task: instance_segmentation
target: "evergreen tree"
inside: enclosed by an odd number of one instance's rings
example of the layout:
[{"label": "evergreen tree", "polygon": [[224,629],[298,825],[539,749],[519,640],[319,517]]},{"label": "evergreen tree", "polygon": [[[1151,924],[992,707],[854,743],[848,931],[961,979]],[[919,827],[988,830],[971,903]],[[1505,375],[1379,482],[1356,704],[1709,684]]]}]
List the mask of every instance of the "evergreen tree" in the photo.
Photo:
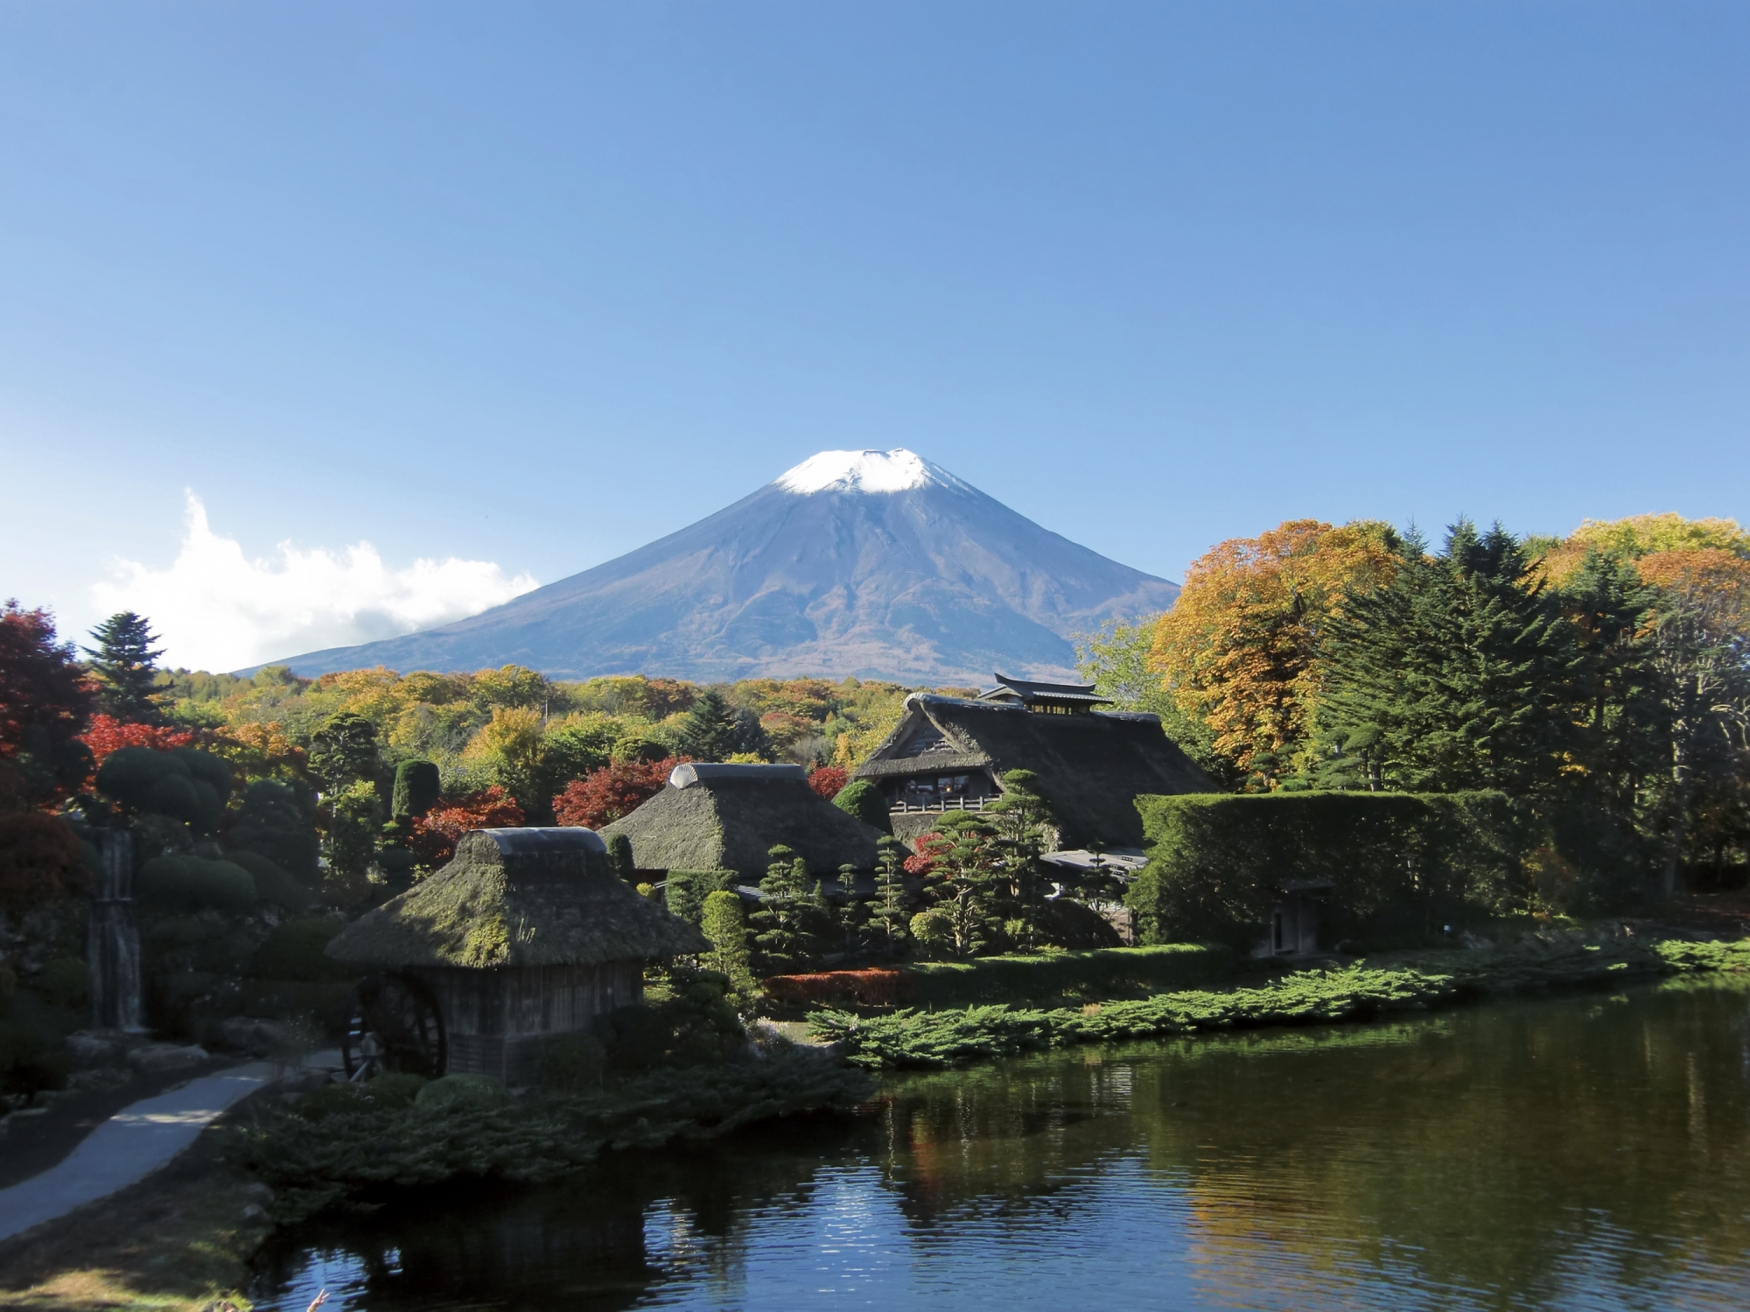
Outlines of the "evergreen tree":
[{"label": "evergreen tree", "polygon": [[846,954],[855,950],[858,926],[861,918],[862,908],[855,898],[855,868],[849,864],[842,864],[839,869],[838,884],[843,903],[838,912],[838,919],[843,932],[843,947]]},{"label": "evergreen tree", "polygon": [[786,846],[778,845],[769,850],[769,869],[759,885],[763,897],[759,907],[750,918],[755,954],[755,966],[761,974],[780,974],[793,972],[804,965],[810,946],[804,923],[804,913],[809,877],[805,862]]},{"label": "evergreen tree", "polygon": [[1323,786],[1415,791],[1498,788],[1518,796],[1544,795],[1554,788],[1567,753],[1575,746],[1574,676],[1580,660],[1571,627],[1526,571],[1522,547],[1498,525],[1483,534],[1463,520],[1450,530],[1442,555],[1429,558],[1413,533],[1404,544],[1404,560],[1389,587],[1348,596],[1343,607],[1328,621],[1321,649],[1325,672],[1316,707],[1320,759],[1312,777]]},{"label": "evergreen tree", "polygon": [[365,717],[348,711],[331,716],[313,736],[309,753],[310,768],[322,781],[327,792],[338,792],[359,781],[375,782],[382,769],[375,726]]},{"label": "evergreen tree", "polygon": [[722,694],[714,689],[707,689],[698,699],[680,724],[679,735],[682,754],[707,762],[721,762],[736,754],[752,754],[769,758],[772,744],[752,711],[732,706]]},{"label": "evergreen tree", "polygon": [[120,720],[151,724],[162,723],[162,711],[153,697],[158,658],[162,653],[146,619],[129,610],[111,616],[91,632],[97,646],[84,648],[90,659],[90,667],[100,686],[100,710]]},{"label": "evergreen tree", "polygon": [[1037,776],[1032,771],[1017,769],[1003,774],[1004,793],[986,812],[994,815],[995,846],[1008,877],[1007,898],[1013,905],[1022,926],[1021,945],[1030,952],[1036,945],[1042,889],[1040,859],[1045,849],[1044,829],[1050,819],[1049,808],[1037,789]]},{"label": "evergreen tree", "polygon": [[757,986],[751,969],[747,929],[739,895],[732,891],[720,890],[706,894],[701,910],[701,931],[713,947],[707,959],[711,968],[728,977],[734,990],[745,998],[753,995]]},{"label": "evergreen tree", "polygon": [[876,881],[876,898],[871,910],[872,928],[878,933],[889,956],[896,955],[905,943],[909,918],[904,880],[904,846],[898,839],[888,836],[878,841]]}]

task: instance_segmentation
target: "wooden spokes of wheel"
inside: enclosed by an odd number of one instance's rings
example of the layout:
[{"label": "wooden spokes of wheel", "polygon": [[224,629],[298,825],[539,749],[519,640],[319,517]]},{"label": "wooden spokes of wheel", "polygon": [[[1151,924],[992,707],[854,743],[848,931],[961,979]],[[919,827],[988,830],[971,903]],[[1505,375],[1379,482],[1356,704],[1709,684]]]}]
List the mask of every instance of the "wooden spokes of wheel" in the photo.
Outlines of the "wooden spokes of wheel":
[{"label": "wooden spokes of wheel", "polygon": [[400,972],[368,975],[355,987],[343,1041],[343,1056],[349,1080],[364,1080],[383,1072],[405,1072],[435,1079],[444,1074],[447,1064],[447,1041],[441,1013],[432,992],[415,977]]}]

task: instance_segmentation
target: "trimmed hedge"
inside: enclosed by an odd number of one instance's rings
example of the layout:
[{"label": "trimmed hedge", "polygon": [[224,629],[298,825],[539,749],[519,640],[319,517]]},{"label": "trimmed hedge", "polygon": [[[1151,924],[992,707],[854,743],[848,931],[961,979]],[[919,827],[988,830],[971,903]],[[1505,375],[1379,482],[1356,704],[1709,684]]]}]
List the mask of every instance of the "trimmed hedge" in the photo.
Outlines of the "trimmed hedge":
[{"label": "trimmed hedge", "polygon": [[855,780],[844,786],[832,799],[834,805],[864,823],[885,833],[892,834],[889,805],[876,785],[866,780]]},{"label": "trimmed hedge", "polygon": [[1528,817],[1506,795],[1495,792],[1440,794],[1301,792],[1254,795],[1139,796],[1151,861],[1126,895],[1144,944],[1206,939],[1245,949],[1261,940],[1285,881],[1329,880],[1335,888],[1321,918],[1321,937],[1327,944],[1356,939],[1369,946],[1406,945],[1512,910],[1525,893],[1522,854],[1530,847]]}]

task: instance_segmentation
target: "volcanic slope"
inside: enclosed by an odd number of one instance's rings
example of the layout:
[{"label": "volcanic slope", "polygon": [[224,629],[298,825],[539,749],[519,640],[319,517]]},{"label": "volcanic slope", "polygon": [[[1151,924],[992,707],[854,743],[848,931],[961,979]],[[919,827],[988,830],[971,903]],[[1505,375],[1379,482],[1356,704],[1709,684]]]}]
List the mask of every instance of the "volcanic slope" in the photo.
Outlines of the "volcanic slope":
[{"label": "volcanic slope", "polygon": [[302,675],[383,665],[399,670],[470,670],[515,662],[563,679],[632,672],[704,680],[807,674],[883,678],[915,683],[977,682],[997,671],[1024,677],[1067,677],[1073,666],[1072,637],[1110,620],[1166,610],[1178,594],[1177,585],[1117,563],[1031,522],[942,468],[906,450],[821,452],[728,508],[635,551],[461,621],[387,640],[309,653],[283,662]]}]

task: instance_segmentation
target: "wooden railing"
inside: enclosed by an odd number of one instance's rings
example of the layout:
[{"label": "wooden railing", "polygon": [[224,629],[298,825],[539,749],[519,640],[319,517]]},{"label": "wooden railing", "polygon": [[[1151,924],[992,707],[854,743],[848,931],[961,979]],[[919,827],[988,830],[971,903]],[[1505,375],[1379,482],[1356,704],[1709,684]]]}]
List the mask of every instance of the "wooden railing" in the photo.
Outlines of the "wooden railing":
[{"label": "wooden railing", "polygon": [[995,802],[994,798],[975,797],[967,798],[944,799],[937,802],[912,803],[901,799],[890,804],[890,814],[927,813],[938,813],[956,810],[981,812],[985,809],[986,801]]}]

